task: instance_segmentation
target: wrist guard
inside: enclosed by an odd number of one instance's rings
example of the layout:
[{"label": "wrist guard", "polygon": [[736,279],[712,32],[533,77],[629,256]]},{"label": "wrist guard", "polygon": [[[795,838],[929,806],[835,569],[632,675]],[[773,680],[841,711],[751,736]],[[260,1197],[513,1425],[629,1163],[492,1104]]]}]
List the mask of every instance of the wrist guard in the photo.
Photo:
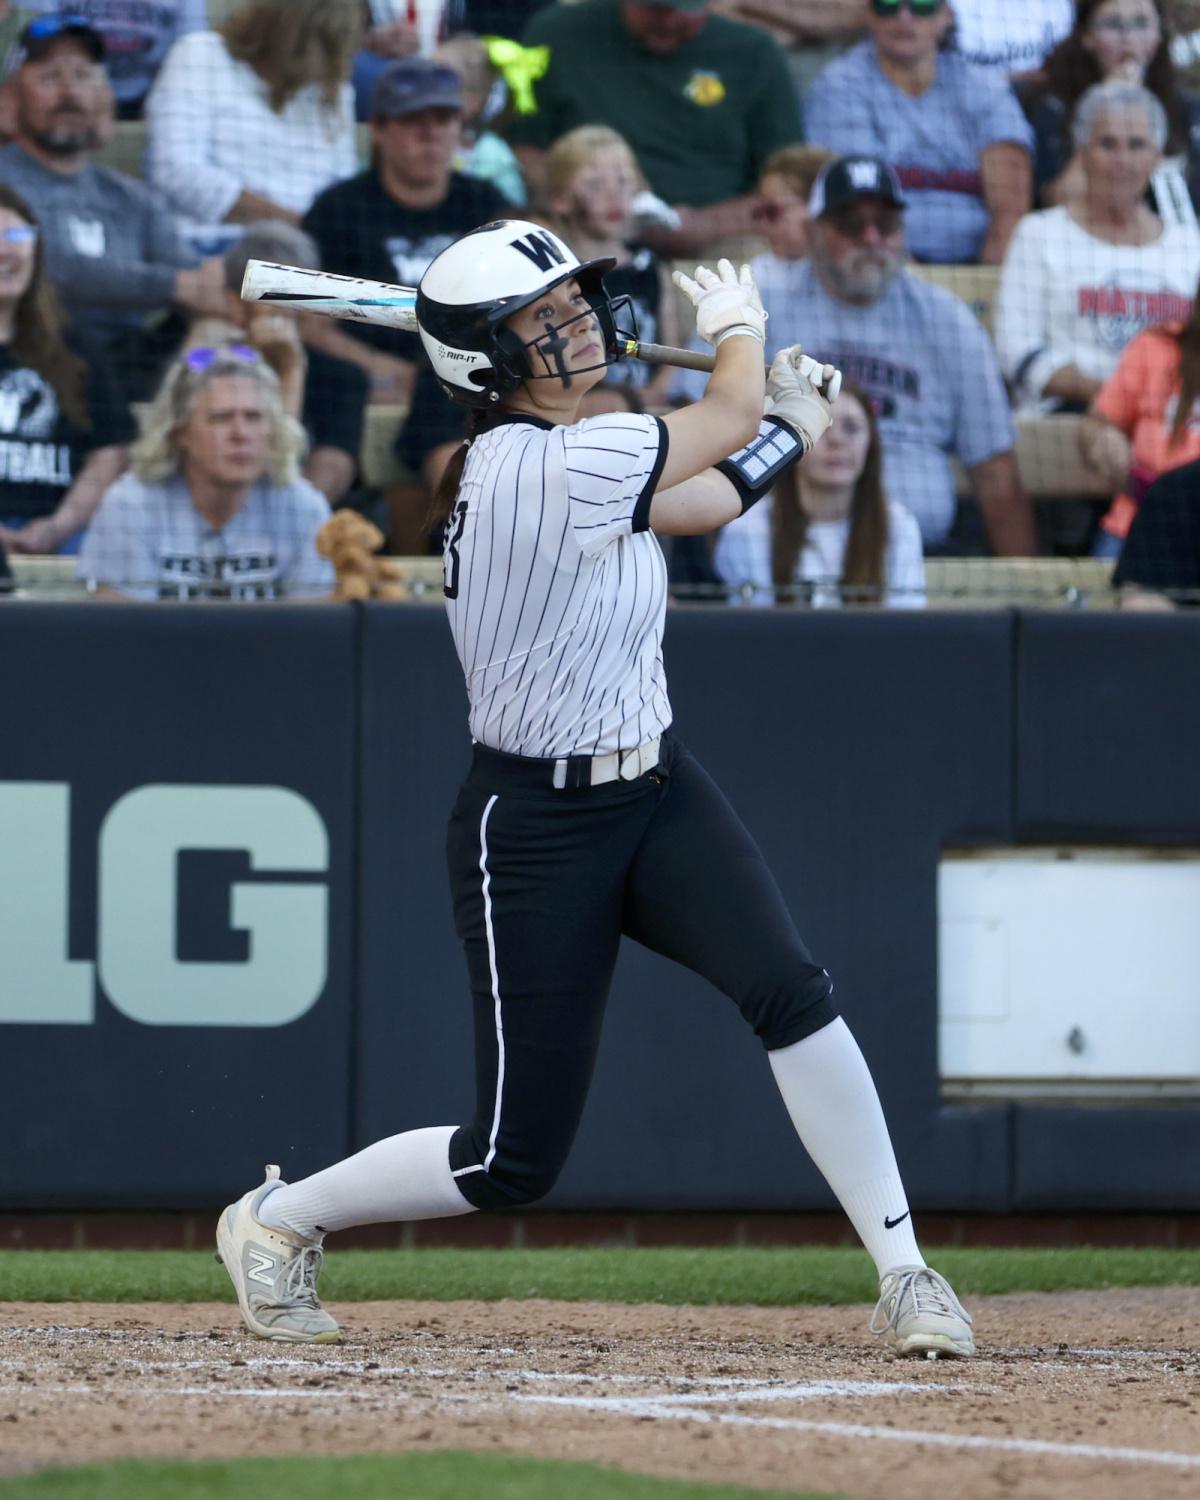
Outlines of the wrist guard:
[{"label": "wrist guard", "polygon": [[713,466],[730,480],[741,498],[743,514],[774,485],[782,473],[803,457],[808,447],[803,437],[789,423],[774,417],[763,417],[758,434],[751,443]]}]

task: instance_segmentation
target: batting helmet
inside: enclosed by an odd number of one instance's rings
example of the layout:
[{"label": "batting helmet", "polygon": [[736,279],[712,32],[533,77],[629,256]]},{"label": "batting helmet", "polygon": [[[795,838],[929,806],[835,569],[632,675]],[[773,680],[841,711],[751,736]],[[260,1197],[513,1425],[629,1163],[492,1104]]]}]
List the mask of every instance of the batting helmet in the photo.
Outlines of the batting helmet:
[{"label": "batting helmet", "polygon": [[[443,389],[457,402],[485,409],[530,378],[558,378],[568,385],[571,377],[562,361],[561,323],[527,345],[505,326],[505,320],[565,280],[575,278],[599,321],[606,358],[593,368],[602,368],[622,357],[625,340],[637,338],[629,298],[608,298],[602,276],[616,264],[611,257],[581,263],[565,243],[548,229],[526,221],[504,220],[485,224],[462,237],[431,261],[417,288],[416,314],[421,340]],[[616,317],[629,318],[630,330],[617,330]],[[529,357],[535,351],[546,368],[537,370]]]}]

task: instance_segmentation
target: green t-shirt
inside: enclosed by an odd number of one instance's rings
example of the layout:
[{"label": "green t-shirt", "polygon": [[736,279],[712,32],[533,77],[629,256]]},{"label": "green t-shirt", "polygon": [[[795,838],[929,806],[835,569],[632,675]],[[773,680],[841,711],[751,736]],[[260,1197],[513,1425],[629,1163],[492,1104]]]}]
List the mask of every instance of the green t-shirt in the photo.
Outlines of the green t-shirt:
[{"label": "green t-shirt", "polygon": [[776,149],[804,139],[797,98],[783,50],[765,31],[712,14],[697,36],[666,56],[652,54],[641,48],[621,25],[618,0],[586,0],[580,4],[552,6],[532,16],[523,39],[526,46],[549,45],[551,52],[549,70],[536,86],[537,114],[520,117],[512,133],[515,141],[545,148],[566,131],[585,124],[605,124],[619,131],[631,146],[653,191],[669,202],[700,207],[744,194],[754,187],[763,161]]}]

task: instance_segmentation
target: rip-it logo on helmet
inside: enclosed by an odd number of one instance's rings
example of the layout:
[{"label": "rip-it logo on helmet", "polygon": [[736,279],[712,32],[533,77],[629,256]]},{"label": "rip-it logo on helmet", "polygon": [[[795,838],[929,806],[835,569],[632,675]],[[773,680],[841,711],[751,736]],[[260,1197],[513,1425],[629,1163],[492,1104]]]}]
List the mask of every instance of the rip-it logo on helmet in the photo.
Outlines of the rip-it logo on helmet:
[{"label": "rip-it logo on helmet", "polygon": [[527,380],[553,378],[569,386],[572,376],[562,357],[568,343],[562,333],[585,314],[577,314],[561,324],[546,323],[544,332],[526,344],[506,326],[506,320],[570,278],[577,282],[603,337],[604,359],[586,369],[602,368],[622,358],[629,342],[638,338],[629,298],[610,298],[603,287],[603,275],[616,265],[612,257],[581,262],[565,243],[549,229],[526,221],[504,220],[486,224],[457,240],[431,262],[416,291],[416,317],[422,342],[444,391],[461,404],[487,409]]}]

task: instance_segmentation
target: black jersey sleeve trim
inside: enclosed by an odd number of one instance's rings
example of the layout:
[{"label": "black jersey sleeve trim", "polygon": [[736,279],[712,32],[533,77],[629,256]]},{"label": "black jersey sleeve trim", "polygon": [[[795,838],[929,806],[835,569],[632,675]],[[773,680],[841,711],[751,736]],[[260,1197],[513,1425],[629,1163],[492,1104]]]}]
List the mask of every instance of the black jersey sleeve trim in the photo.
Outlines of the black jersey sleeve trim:
[{"label": "black jersey sleeve trim", "polygon": [[669,450],[669,432],[661,418],[655,417],[659,438],[659,446],[655,461],[633,511],[631,533],[643,532],[649,530],[649,515],[651,503],[658,483],[666,463]]}]

